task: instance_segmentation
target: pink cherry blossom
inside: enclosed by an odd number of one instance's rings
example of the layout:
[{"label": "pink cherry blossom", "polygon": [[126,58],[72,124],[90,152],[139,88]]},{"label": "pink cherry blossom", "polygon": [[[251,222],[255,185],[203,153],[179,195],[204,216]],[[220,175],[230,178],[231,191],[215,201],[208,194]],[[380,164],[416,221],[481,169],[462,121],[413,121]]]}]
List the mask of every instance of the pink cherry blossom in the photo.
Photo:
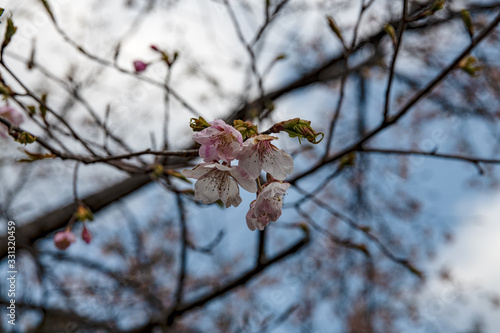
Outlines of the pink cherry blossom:
[{"label": "pink cherry blossom", "polygon": [[67,230],[64,230],[66,231],[57,232],[54,236],[53,240],[56,247],[62,250],[64,250],[69,247],[72,243],[76,241],[76,237],[71,231]]},{"label": "pink cherry blossom", "polygon": [[[6,119],[12,123],[13,125],[18,126],[23,122],[23,117],[21,113],[15,109],[7,105],[0,107],[0,116]],[[0,136],[6,138],[7,136],[8,131],[7,127],[0,123]]]},{"label": "pink cherry blossom", "polygon": [[253,178],[257,178],[260,174],[262,170],[271,174],[275,179],[284,180],[288,174],[293,173],[293,160],[291,156],[284,151],[279,149],[272,144],[271,141],[278,138],[268,135],[258,135],[245,141],[242,148],[238,151],[237,156],[239,159],[239,165],[249,173]]},{"label": "pink cherry blossom", "polygon": [[283,201],[283,197],[290,185],[289,183],[283,182],[271,182],[263,187],[262,191],[258,195],[256,200],[252,202],[249,210],[246,216],[247,227],[254,232],[255,229],[262,230],[271,222],[275,222],[281,216]]},{"label": "pink cherry blossom", "polygon": [[201,131],[194,134],[194,140],[202,145],[199,150],[199,155],[203,158],[205,162],[212,162],[222,160],[226,162],[229,162],[235,159],[235,154],[241,147],[243,141],[241,133],[220,119],[217,119],[209,123],[211,126]]},{"label": "pink cherry blossom", "polygon": [[195,185],[195,199],[201,201],[205,204],[212,203],[220,199],[224,203],[227,209],[232,205],[236,207],[240,204],[242,200],[239,194],[239,185],[246,190],[253,193],[257,191],[255,180],[244,170],[237,166],[229,166],[216,163],[202,163],[191,170],[183,169],[183,173],[186,177],[198,179]]},{"label": "pink cherry blossom", "polygon": [[134,67],[136,72],[141,72],[145,71],[148,65],[149,64],[142,62],[144,61],[137,60],[133,62]]}]

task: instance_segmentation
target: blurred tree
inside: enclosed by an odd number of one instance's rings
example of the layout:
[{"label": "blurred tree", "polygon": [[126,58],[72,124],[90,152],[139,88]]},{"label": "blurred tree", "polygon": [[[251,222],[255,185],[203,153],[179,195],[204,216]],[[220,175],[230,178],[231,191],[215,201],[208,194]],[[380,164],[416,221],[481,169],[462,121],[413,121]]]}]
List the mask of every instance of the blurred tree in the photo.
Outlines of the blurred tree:
[{"label": "blurred tree", "polygon": [[[15,328],[2,319],[3,329],[26,332],[384,332],[434,331],[444,304],[420,305],[426,275],[422,268],[438,247],[450,240],[453,229],[426,209],[436,201],[418,186],[425,164],[440,175],[461,174],[451,167],[456,162],[475,167],[466,170],[471,188],[496,188],[499,144],[500,92],[499,31],[500,5],[498,1],[323,0],[211,1],[100,1],[78,4],[64,0],[30,1],[11,2],[1,18],[4,35],[0,57],[0,91],[6,103],[0,114],[0,130],[11,138],[2,146],[0,210],[3,221],[16,221],[17,321]],[[192,142],[188,119],[201,116],[210,121],[219,117],[231,125],[237,119],[254,121],[262,132],[279,122],[297,117],[312,121],[313,128],[326,134],[321,144],[299,143],[280,133],[281,145],[295,158],[295,171],[287,180],[291,185],[280,220],[253,234],[245,226],[246,209],[222,210],[217,205],[203,206],[193,198],[192,186],[181,181],[180,170],[197,164],[198,146]],[[79,233],[85,223],[93,238],[87,246],[80,239],[65,252],[56,250],[52,241],[54,233],[68,227]],[[0,239],[3,272],[7,272],[8,234]],[[463,289],[454,283],[448,302],[458,301]],[[92,211],[95,221],[78,222],[76,213],[85,215]],[[10,301],[2,291],[2,307]],[[448,273],[442,280],[454,282]]]}]

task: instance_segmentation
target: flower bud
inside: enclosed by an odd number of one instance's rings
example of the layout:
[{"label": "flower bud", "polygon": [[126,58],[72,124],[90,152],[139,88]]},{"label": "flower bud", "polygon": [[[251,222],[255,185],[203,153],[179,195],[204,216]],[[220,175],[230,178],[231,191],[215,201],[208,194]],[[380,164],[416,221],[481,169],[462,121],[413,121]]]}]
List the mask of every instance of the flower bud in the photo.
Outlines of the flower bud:
[{"label": "flower bud", "polygon": [[[0,116],[6,119],[11,122],[14,126],[19,126],[23,121],[23,117],[21,113],[15,109],[8,105],[4,105],[6,106],[0,107]],[[8,129],[7,131],[6,127],[2,125],[4,124],[0,125],[0,136],[3,137],[7,137]]]},{"label": "flower bud", "polygon": [[464,9],[463,8],[461,12],[462,16],[462,19],[466,28],[468,32],[470,37],[473,38],[474,34],[474,28],[471,17],[470,12]]},{"label": "flower bud", "polygon": [[234,119],[233,126],[233,127],[241,133],[244,141],[247,138],[251,137],[258,134],[258,130],[256,125],[249,121],[235,120]]},{"label": "flower bud", "polygon": [[190,126],[195,132],[199,132],[211,126],[204,118],[200,116],[198,119],[194,118],[191,118],[190,121]]},{"label": "flower bud", "polygon": [[386,24],[384,27],[385,32],[390,36],[394,45],[398,44],[397,43],[397,39],[396,34],[394,27],[390,24]]},{"label": "flower bud", "polygon": [[136,61],[134,61],[133,64],[136,72],[141,72],[145,71],[148,65],[148,64],[138,60]]},{"label": "flower bud", "polygon": [[30,144],[36,141],[36,137],[32,136],[30,133],[24,132],[20,132],[22,133],[15,133],[15,141],[16,141],[22,144],[27,145],[25,144]]},{"label": "flower bud", "polygon": [[340,40],[340,41],[344,42],[344,40],[340,30],[338,26],[334,20],[333,17],[329,16],[327,16],[327,20],[330,28],[336,35]]},{"label": "flower bud", "polygon": [[82,232],[81,237],[84,242],[88,244],[91,243],[92,239],[92,235],[84,225]]},{"label": "flower bud", "polygon": [[[304,139],[308,140],[310,143],[317,144],[323,140],[324,134],[321,132],[316,132],[310,125],[312,121],[308,121],[298,118],[292,119],[275,124],[271,129],[271,133],[277,133],[283,131],[287,132],[291,138],[297,137],[299,140]],[[320,136],[322,137],[319,140],[316,138]]]},{"label": "flower bud", "polygon": [[55,234],[53,239],[54,241],[55,246],[59,249],[64,250],[69,247],[72,243],[76,241],[76,237],[71,231],[67,230],[63,231],[62,231]]},{"label": "flower bud", "polygon": [[430,10],[434,13],[435,12],[443,9],[444,8],[445,0],[437,0],[432,6]]},{"label": "flower bud", "polygon": [[152,168],[150,175],[154,180],[158,180],[164,173],[164,169],[163,165],[159,164],[155,164]]},{"label": "flower bud", "polygon": [[86,221],[88,220],[93,221],[94,218],[91,210],[83,204],[80,204],[77,209],[76,213],[75,214],[76,219],[82,222]]},{"label": "flower bud", "polygon": [[483,67],[477,64],[477,59],[472,56],[468,56],[464,58],[459,62],[458,67],[470,76],[476,76],[478,73],[482,68]]}]

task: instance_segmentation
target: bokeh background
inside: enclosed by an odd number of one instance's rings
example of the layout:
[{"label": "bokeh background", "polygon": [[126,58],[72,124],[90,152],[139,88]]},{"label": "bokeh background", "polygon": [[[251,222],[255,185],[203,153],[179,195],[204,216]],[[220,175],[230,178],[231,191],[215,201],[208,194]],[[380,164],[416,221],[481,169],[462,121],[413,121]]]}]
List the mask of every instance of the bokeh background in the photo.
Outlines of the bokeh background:
[{"label": "bokeh background", "polygon": [[[0,138],[0,189],[2,310],[1,327],[5,332],[497,332],[500,326],[500,266],[496,265],[500,247],[500,195],[498,188],[500,89],[499,1],[288,0],[132,0],[70,1],[0,0],[2,37],[11,18],[18,30],[3,53],[0,69],[2,84],[17,93],[2,100],[25,115],[21,126],[65,155],[21,164],[26,152],[47,154],[49,150],[37,143],[23,146],[11,138]],[[244,218],[254,195],[242,191],[243,204],[225,210],[216,204],[202,206],[192,195],[193,186],[175,177],[175,172],[197,165],[189,119],[201,116],[206,119],[251,120],[263,131],[278,122],[296,117],[309,120],[316,131],[325,133],[325,139],[316,145],[280,134],[277,146],[294,156],[295,168],[281,218],[262,233],[248,230]],[[76,210],[75,193],[94,212],[95,220],[85,224],[94,237],[89,245],[79,239],[64,252],[55,248],[53,234],[65,228]],[[16,221],[16,326],[7,324],[7,223]],[[108,158],[146,150],[161,151],[189,151],[188,157],[144,154],[134,158]],[[135,72],[133,62],[139,60],[149,65],[144,72]],[[77,221],[72,229],[79,237],[83,224]],[[163,165],[163,174],[154,176],[154,165]],[[152,44],[169,58],[168,64]]]}]

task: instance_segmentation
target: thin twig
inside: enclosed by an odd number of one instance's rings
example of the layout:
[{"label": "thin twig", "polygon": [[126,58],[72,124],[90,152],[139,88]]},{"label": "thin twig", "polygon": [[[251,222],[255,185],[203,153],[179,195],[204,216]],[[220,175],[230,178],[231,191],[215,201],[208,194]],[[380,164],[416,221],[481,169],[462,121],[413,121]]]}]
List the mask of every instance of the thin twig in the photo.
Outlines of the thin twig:
[{"label": "thin twig", "polygon": [[77,186],[78,169],[79,169],[80,162],[78,160],[75,165],[74,171],[73,174],[73,194],[75,203],[76,205],[79,201]]},{"label": "thin twig", "polygon": [[260,231],[259,229],[258,233],[258,237],[257,250],[258,255],[257,256],[257,260],[256,264],[257,266],[262,264],[266,259],[266,233],[268,229],[267,228],[265,229]]},{"label": "thin twig", "polygon": [[315,165],[309,169],[297,175],[288,181],[295,182],[313,173],[324,166],[336,161],[342,157],[350,153],[359,150],[368,141],[387,128],[394,124],[400,119],[407,114],[410,109],[429,93],[451,73],[457,66],[462,59],[466,56],[484,39],[491,33],[500,22],[500,13],[471,43],[468,47],[457,56],[452,63],[445,68],[430,82],[402,107],[396,115],[383,120],[379,126],[369,132],[365,136],[341,151],[326,160],[320,161]]},{"label": "thin twig", "polygon": [[[375,243],[378,248],[387,258],[396,263],[401,265],[407,269],[414,274],[421,278],[423,277],[421,272],[412,265],[408,260],[404,258],[400,258],[394,255],[371,231],[369,227],[359,225],[354,221],[350,218],[344,214],[338,211],[314,197],[311,200],[317,205],[329,213],[333,216],[345,222],[351,228],[362,233],[369,239]],[[308,192],[302,189],[296,185],[295,188],[300,192],[304,194],[309,194]]]},{"label": "thin twig", "polygon": [[407,18],[407,14],[408,0],[403,0],[402,17],[398,29],[398,33],[394,52],[389,72],[389,76],[385,96],[385,102],[383,115],[384,119],[388,118],[390,111],[390,96],[394,75],[394,71],[396,62],[402,42],[403,33],[405,29],[407,22],[406,23]]}]

